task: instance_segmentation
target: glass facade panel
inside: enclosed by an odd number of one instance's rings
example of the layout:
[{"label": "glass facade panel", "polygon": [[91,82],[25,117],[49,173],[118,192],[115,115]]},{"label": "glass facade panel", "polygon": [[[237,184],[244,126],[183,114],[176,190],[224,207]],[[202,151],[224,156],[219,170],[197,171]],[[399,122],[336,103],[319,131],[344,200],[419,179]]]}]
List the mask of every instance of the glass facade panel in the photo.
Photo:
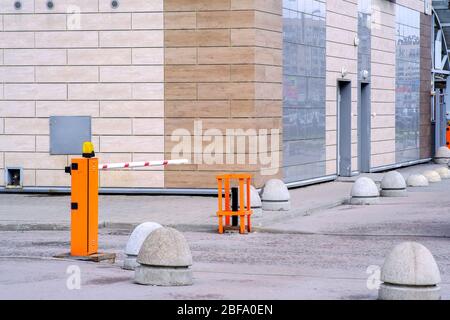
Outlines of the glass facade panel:
[{"label": "glass facade panel", "polygon": [[398,5],[396,7],[396,112],[395,116],[396,120],[396,162],[400,163],[420,159],[419,145],[420,116],[420,17],[420,13],[405,7]]},{"label": "glass facade panel", "polygon": [[367,71],[369,76],[371,69],[371,0],[358,0],[358,37],[360,41],[358,48],[358,80],[369,80],[363,78],[363,72]]},{"label": "glass facade panel", "polygon": [[283,0],[283,140],[284,152],[283,156],[284,178],[286,182],[294,182],[324,176],[326,172],[325,167],[325,102],[326,84],[325,78],[326,72],[326,24],[325,20],[326,10],[325,1],[307,0]]}]

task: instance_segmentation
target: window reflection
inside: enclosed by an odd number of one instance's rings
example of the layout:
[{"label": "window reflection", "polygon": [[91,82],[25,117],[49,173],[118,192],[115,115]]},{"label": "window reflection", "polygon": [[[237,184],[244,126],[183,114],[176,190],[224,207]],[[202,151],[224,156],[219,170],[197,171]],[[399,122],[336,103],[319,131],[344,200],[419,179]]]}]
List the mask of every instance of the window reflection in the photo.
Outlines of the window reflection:
[{"label": "window reflection", "polygon": [[395,115],[396,121],[396,161],[399,163],[419,159],[420,112],[420,16],[419,12],[397,5],[396,16],[396,111]]},{"label": "window reflection", "polygon": [[283,76],[283,133],[285,178],[287,182],[298,181],[325,175],[325,96],[326,84],[325,80],[326,46],[326,25],[325,21],[326,9],[325,1],[307,0],[283,0],[283,7]]}]

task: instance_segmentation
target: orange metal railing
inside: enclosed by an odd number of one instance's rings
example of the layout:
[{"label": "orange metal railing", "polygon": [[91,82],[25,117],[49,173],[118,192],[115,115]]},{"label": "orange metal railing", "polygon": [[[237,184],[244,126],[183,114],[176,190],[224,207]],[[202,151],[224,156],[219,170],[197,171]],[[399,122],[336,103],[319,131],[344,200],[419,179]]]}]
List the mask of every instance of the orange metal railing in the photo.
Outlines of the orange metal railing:
[{"label": "orange metal railing", "polygon": [[[242,235],[245,231],[251,232],[251,217],[252,213],[250,199],[250,195],[251,175],[247,174],[225,174],[217,176],[218,190],[218,209],[217,214],[219,221],[219,226],[218,230],[221,235],[226,228],[230,228],[230,217],[235,216],[239,217],[239,231]],[[237,211],[232,211],[231,204],[230,189],[233,180],[238,181],[239,191],[239,206]],[[225,216],[225,224],[223,219]]]}]

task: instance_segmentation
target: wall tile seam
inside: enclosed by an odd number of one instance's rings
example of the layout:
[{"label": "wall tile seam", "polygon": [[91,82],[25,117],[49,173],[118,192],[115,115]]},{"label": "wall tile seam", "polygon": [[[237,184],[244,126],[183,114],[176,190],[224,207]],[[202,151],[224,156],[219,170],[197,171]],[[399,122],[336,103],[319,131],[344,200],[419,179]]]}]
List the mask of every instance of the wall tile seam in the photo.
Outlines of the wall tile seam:
[{"label": "wall tile seam", "polygon": [[[415,11],[419,13],[423,13],[424,15],[424,7],[423,0],[415,0],[411,1],[403,0],[397,0],[395,4],[397,6],[399,6],[410,9],[410,10]],[[420,1],[420,5],[418,4]]]},{"label": "wall tile seam", "polygon": [[[34,99],[0,99],[0,101],[11,102],[52,102],[50,103],[57,102],[69,102],[73,101],[80,102],[99,102],[108,103],[116,101],[125,102],[153,102],[162,101],[165,99],[116,99],[112,100],[104,99],[78,99],[74,100],[58,99],[51,100],[47,99],[38,100]],[[93,84],[91,83],[86,83],[86,85]]]},{"label": "wall tile seam", "polygon": [[[48,29],[36,30],[37,29],[23,30],[4,30],[0,32],[7,33],[32,33],[30,32],[37,33],[46,33],[69,32],[117,32],[122,32],[145,31],[162,31],[165,29],[159,28],[138,28],[140,29],[133,28],[127,29],[115,28],[111,28],[113,29],[107,28],[109,29],[81,29],[77,30],[59,29],[51,29],[53,30]],[[180,29],[183,30],[187,30],[185,29]],[[174,29],[169,29],[172,30]]]},{"label": "wall tile seam", "polygon": [[396,28],[394,27],[390,27],[382,25],[374,25],[371,29],[371,37],[386,38],[384,39],[394,40],[394,39],[396,36]]},{"label": "wall tile seam", "polygon": [[[254,9],[253,11],[256,13],[261,13],[270,14],[274,16],[277,16],[281,18],[283,17],[282,11],[282,9],[280,13],[277,13],[263,10],[259,9]],[[233,9],[232,11],[234,11]]]},{"label": "wall tile seam", "polygon": [[222,28],[181,28],[171,29],[173,28],[168,29],[164,29],[164,30],[171,31],[195,31],[199,32],[206,31],[225,31],[229,29],[230,33],[234,30],[254,30],[265,31],[279,34],[280,36],[283,32],[281,31],[258,27],[224,27]]},{"label": "wall tile seam", "polygon": [[372,1],[372,6],[372,10],[375,11],[383,13],[387,15],[389,15],[395,18],[396,14],[395,4],[394,4],[390,7],[384,7],[376,5],[375,7],[373,4],[374,4]]},{"label": "wall tile seam", "polygon": [[[344,58],[330,54],[328,54],[327,53],[326,58],[338,58],[342,60],[342,61],[344,65],[345,61],[352,62],[354,62],[358,60],[357,58]],[[335,75],[339,73],[341,72],[333,69],[328,69],[328,67],[327,66],[326,72],[329,72]],[[355,76],[359,73],[356,71],[347,69],[348,75],[352,75]]]},{"label": "wall tile seam", "polygon": [[395,53],[392,53],[392,52],[375,49],[373,50],[372,51],[372,59],[371,66],[375,66],[375,67],[379,65],[382,66],[391,66],[391,67],[396,65],[395,63],[391,63],[381,62],[379,60],[375,59],[375,61],[373,61],[373,57],[375,52],[382,52],[386,54],[390,54],[393,61],[395,58]]},{"label": "wall tile seam", "polygon": [[[194,65],[203,66],[219,66],[223,65],[236,66],[259,66],[276,67],[280,67],[283,65],[277,64],[258,63],[254,62],[256,63],[230,63],[226,64],[222,63],[217,63],[199,64],[195,64],[185,65],[188,66],[196,66]],[[171,65],[166,65],[169,66],[179,66],[177,65],[169,64]]]},{"label": "wall tile seam", "polygon": [[[81,10],[80,15],[109,15],[132,14],[138,14],[159,13],[163,13],[166,11],[82,11]],[[0,17],[1,15],[8,16],[21,16],[44,15],[65,16],[67,15],[66,11],[56,11],[40,12],[42,11],[34,12],[22,12],[18,11],[16,12],[0,12]]]},{"label": "wall tile seam", "polygon": [[[139,11],[133,10],[124,10],[119,8],[116,10],[99,10],[95,11],[87,10],[81,10],[80,14],[107,14],[140,13],[162,13],[165,11],[163,10],[137,10]],[[33,10],[35,11],[18,12],[20,11],[8,12],[1,12],[0,15],[29,15],[33,14],[42,15],[51,15],[66,14],[65,11],[39,11]]]},{"label": "wall tile seam", "polygon": [[[327,24],[326,27],[326,29],[331,29],[338,30],[351,33],[357,34],[357,29],[350,29],[340,26],[333,25]],[[327,40],[328,42],[328,39]]]},{"label": "wall tile seam", "polygon": [[[241,13],[248,13],[252,14],[253,12],[253,21],[255,18],[255,10],[249,9],[245,9],[243,10],[205,10],[207,11],[202,10],[176,11],[164,11],[164,14],[175,13],[190,13],[194,14],[195,13],[197,20],[196,18],[197,24],[197,28],[202,29],[202,27],[198,25],[198,19],[199,15],[213,15],[218,13],[220,14]],[[231,21],[233,20],[232,18]],[[228,27],[223,27],[226,28]]]},{"label": "wall tile seam", "polygon": [[331,13],[336,15],[353,19],[356,21],[358,20],[358,13],[357,11],[355,15],[351,15],[343,13],[338,11],[330,10],[327,9],[327,14],[326,18],[327,22],[327,27],[328,25],[328,18],[329,18],[328,14]]},{"label": "wall tile seam", "polygon": [[259,12],[282,17],[282,11],[281,13],[277,13],[265,10],[253,8],[243,9],[235,9],[231,8],[227,9],[223,8],[225,9],[202,10],[195,9],[177,10],[165,9],[159,12],[168,13],[208,13],[229,12]]},{"label": "wall tile seam", "polygon": [[[389,156],[387,155],[395,156],[396,152],[394,151],[390,152],[382,153],[371,153],[371,155],[372,157],[377,156]],[[372,169],[375,169],[379,167],[384,167],[382,166],[388,165],[395,164],[395,162],[393,163],[391,162],[387,163],[386,164],[384,160],[383,162],[377,165],[372,167]]]},{"label": "wall tile seam", "polygon": [[[236,30],[249,30],[262,31],[266,31],[274,34],[278,34],[278,36],[281,36],[283,33],[283,31],[281,31],[269,29],[258,27],[253,27],[249,28],[230,28],[231,31]],[[282,40],[281,38],[280,40]]]},{"label": "wall tile seam", "polygon": [[373,83],[375,79],[375,81],[381,80],[380,81],[384,79],[396,79],[396,77],[395,76],[385,75],[372,74],[371,77],[371,83]]},{"label": "wall tile seam", "polygon": [[[30,50],[34,49],[45,50],[53,50],[51,49],[60,50],[69,50],[73,49],[77,50],[90,49],[144,49],[167,48],[171,48],[171,47],[157,46],[136,46],[132,47],[128,46],[99,46],[95,45],[97,46],[81,46],[61,47],[57,46],[51,47],[19,47],[3,48],[6,50]],[[57,64],[59,65],[54,65],[57,66],[63,66],[66,64]],[[41,65],[44,66],[53,66],[51,65]],[[27,66],[25,65],[17,65],[20,66]],[[75,63],[74,66],[78,66]],[[178,47],[173,47],[174,48],[180,48]],[[190,47],[185,47],[188,48],[192,48]],[[89,65],[87,66],[91,66],[93,65]]]},{"label": "wall tile seam", "polygon": [[[255,80],[229,80],[227,81],[203,81],[199,82],[199,81],[195,82],[195,84],[202,84],[200,85],[208,84],[206,85],[213,84],[252,84],[250,83],[259,84],[280,84],[284,83],[281,81],[277,81]],[[176,81],[167,81],[164,83],[179,84],[184,84],[188,83],[192,84],[193,82],[189,80],[184,81],[180,81],[178,80]],[[234,100],[255,100],[253,99],[231,99]],[[278,99],[259,99],[262,100],[280,100]],[[188,101],[192,100],[195,101],[195,99],[185,99]],[[209,100],[216,100],[214,99],[206,99]],[[224,99],[218,99],[221,100],[226,100]]]},{"label": "wall tile seam", "polygon": [[[383,37],[376,35],[372,34],[371,36],[371,40],[375,40],[386,41],[396,43],[395,35],[394,38]],[[388,51],[384,49],[377,46],[374,46],[372,50],[377,50],[391,52],[395,52],[393,51]],[[372,46],[374,45],[374,41],[372,41]]]},{"label": "wall tile seam", "polygon": [[371,64],[371,80],[376,79],[374,80],[391,79],[395,79],[395,76],[391,75],[388,74],[388,75],[381,74],[378,70],[375,69],[378,67],[387,67],[391,68],[394,67],[395,69],[395,64],[376,63],[375,65],[373,64]]},{"label": "wall tile seam", "polygon": [[[205,31],[211,31],[242,30],[259,30],[282,34],[282,31],[264,28],[261,27],[251,26],[242,27],[238,26],[225,26],[223,27],[213,27],[195,28],[189,27],[191,28],[173,28],[163,29],[170,32],[177,31],[196,31],[200,33],[200,32]],[[156,30],[159,31],[161,30]]]},{"label": "wall tile seam", "polygon": [[[384,129],[382,130],[390,129],[395,130],[396,127],[395,126],[383,127],[377,126],[375,126],[371,128],[372,130],[375,129],[379,130]],[[396,141],[395,138],[391,138],[393,139],[388,139],[388,141]]]},{"label": "wall tile seam", "polygon": [[[165,82],[161,81],[124,81],[116,82],[96,80],[92,80],[86,81],[88,80],[78,81],[58,81],[54,80],[56,81],[40,81],[28,82],[30,81],[24,82],[4,82],[5,84],[12,85],[10,84],[19,85],[26,85],[35,84],[39,85],[40,84],[44,85],[63,84],[70,86],[72,84],[78,85],[81,84],[91,85],[92,84],[125,84],[123,85],[130,84],[162,84]],[[9,99],[13,101],[15,100],[13,99]],[[60,100],[63,101],[67,101],[65,100]],[[133,100],[135,99],[131,99],[129,100]]]},{"label": "wall tile seam", "polygon": [[[347,47],[351,47],[354,48],[357,52],[357,46],[351,43],[341,42],[329,39],[327,39],[326,42],[327,44],[330,43],[338,45]],[[342,59],[348,59],[346,58],[341,56]],[[327,56],[330,56],[328,53]],[[356,33],[355,34],[356,36]]]},{"label": "wall tile seam", "polygon": [[[395,141],[395,138],[381,138],[383,139],[372,138],[371,141],[373,142],[377,142],[379,143],[384,142],[388,142]],[[384,129],[385,129],[387,128],[382,128]],[[380,129],[381,129],[381,128],[377,128]],[[392,127],[391,129],[393,129]]]},{"label": "wall tile seam", "polygon": [[[258,45],[254,44],[242,45],[232,45],[232,44],[229,46],[195,46],[198,48],[218,48],[216,49],[225,48],[252,48],[269,49],[279,51],[283,51],[283,48],[278,47],[274,47]],[[175,48],[194,48],[192,47],[172,47]],[[246,64],[250,64],[252,63],[248,63]]]}]

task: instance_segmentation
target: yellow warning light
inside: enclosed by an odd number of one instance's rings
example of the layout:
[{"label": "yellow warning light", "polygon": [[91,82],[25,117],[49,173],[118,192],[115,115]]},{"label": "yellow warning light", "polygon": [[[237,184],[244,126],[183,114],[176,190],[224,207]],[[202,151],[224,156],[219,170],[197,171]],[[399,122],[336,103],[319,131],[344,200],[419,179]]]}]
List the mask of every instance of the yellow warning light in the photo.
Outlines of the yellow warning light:
[{"label": "yellow warning light", "polygon": [[87,158],[91,158],[95,156],[94,147],[93,143],[91,142],[84,142],[83,145],[82,149],[82,153],[83,157]]}]

